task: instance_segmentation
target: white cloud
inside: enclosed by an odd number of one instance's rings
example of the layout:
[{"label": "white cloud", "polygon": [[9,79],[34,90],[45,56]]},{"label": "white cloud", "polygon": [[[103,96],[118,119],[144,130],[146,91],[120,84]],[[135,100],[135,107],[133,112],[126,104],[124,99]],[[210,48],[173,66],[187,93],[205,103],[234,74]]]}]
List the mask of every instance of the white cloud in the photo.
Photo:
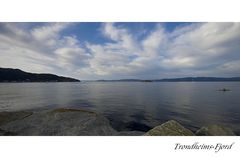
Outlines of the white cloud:
[{"label": "white cloud", "polygon": [[[43,24],[43,26],[38,26],[31,29],[25,29],[18,26],[18,23],[1,23],[0,41],[1,59],[0,57],[1,66],[4,67],[20,68],[26,71],[37,72],[41,72],[56,73],[62,75],[66,75],[71,76],[80,63],[83,64],[79,66],[83,66],[88,58],[89,55],[84,53],[85,50],[83,49],[76,38],[71,36],[66,36],[62,37],[60,34],[61,31],[71,25],[67,23],[51,23]],[[81,67],[77,68],[80,69]]]},{"label": "white cloud", "polygon": [[205,23],[201,25],[194,28],[196,29],[184,33],[180,35],[173,40],[173,46],[169,50],[170,54],[180,59],[187,57],[193,58],[195,67],[199,67],[207,65],[210,65],[214,63],[220,63],[227,62],[227,58],[229,61],[233,60],[232,56],[239,56],[238,52],[240,48],[239,44],[240,36],[240,27],[239,23]]},{"label": "white cloud", "polygon": [[64,29],[70,24],[68,23],[50,23],[50,24],[43,26],[42,26],[35,28],[32,30],[31,31],[32,36],[37,40],[43,41],[44,40],[48,40],[53,38],[57,38],[59,36],[58,33]]},{"label": "white cloud", "polygon": [[[93,69],[97,70],[96,73],[102,75],[123,76],[127,74],[130,75],[135,74],[136,78],[144,73],[146,78],[158,77],[156,78],[171,76],[175,73],[177,74],[175,77],[198,75],[209,75],[211,76],[218,75],[219,68],[223,64],[231,63],[235,58],[240,59],[239,51],[240,49],[239,43],[240,39],[240,27],[239,23],[203,23],[201,24],[197,23],[177,28],[172,32],[166,32],[163,26],[159,25],[152,31],[141,41],[137,41],[131,33],[125,28],[119,28],[111,24],[104,25],[103,33],[115,42],[111,43],[108,43],[104,45],[90,46],[90,48],[96,47],[98,49],[91,49],[96,54],[90,62]],[[132,41],[127,48],[122,43],[128,41]],[[135,56],[133,60],[129,60],[134,54]],[[234,73],[225,73],[234,76]],[[226,74],[222,73],[222,77]],[[235,65],[231,67],[237,67]],[[184,72],[181,74],[178,72]]]},{"label": "white cloud", "polygon": [[0,60],[1,66],[8,67],[17,67],[28,71],[39,72],[48,72],[71,76],[81,79],[97,79],[104,78],[108,79],[129,78],[159,78],[172,77],[195,76],[239,76],[240,54],[240,23],[194,23],[177,27],[171,32],[165,29],[164,25],[157,24],[155,28],[148,32],[146,31],[143,38],[138,38],[141,32],[131,32],[128,28],[112,23],[105,23],[101,26],[100,30],[103,36],[110,41],[98,44],[85,41],[85,43],[80,42],[77,37],[73,36],[61,35],[62,31],[71,27],[73,24],[65,23],[48,23],[36,27],[25,29],[27,24],[7,23],[0,23],[0,44],[1,56]]},{"label": "white cloud", "polygon": [[152,32],[150,34],[146,39],[144,39],[142,43],[143,47],[143,51],[142,56],[147,56],[151,57],[152,56],[156,56],[154,57],[161,55],[162,52],[158,50],[160,49],[162,49],[166,46],[168,38],[168,37],[165,32],[164,28],[163,28],[160,26]]},{"label": "white cloud", "polygon": [[62,46],[58,48],[54,51],[54,53],[56,56],[56,64],[57,62],[59,66],[64,67],[64,68],[69,70],[74,69],[80,69],[85,66],[88,65],[88,61],[91,57],[91,55],[86,52],[86,50],[80,47],[78,42],[76,38],[72,37],[64,37],[61,42],[62,44]]}]

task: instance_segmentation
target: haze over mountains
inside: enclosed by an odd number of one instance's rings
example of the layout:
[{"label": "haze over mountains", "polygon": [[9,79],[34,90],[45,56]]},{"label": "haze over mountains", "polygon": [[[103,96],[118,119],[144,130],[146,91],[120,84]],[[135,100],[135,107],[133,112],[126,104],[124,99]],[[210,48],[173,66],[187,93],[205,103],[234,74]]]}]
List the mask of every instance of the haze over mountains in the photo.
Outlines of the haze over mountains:
[{"label": "haze over mountains", "polygon": [[25,72],[19,69],[4,68],[0,68],[0,82],[79,82],[81,81],[73,78],[66,77],[60,76],[59,76],[52,74],[43,74],[31,73]]}]

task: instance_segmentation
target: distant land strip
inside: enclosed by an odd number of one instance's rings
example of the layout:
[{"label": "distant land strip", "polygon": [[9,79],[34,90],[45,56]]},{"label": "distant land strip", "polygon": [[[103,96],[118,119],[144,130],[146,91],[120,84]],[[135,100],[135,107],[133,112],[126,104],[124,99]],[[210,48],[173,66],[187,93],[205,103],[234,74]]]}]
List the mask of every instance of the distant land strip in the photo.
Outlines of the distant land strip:
[{"label": "distant land strip", "polygon": [[240,77],[231,77],[227,78],[219,77],[186,77],[182,78],[177,78],[161,79],[146,80],[138,79],[128,79],[112,80],[96,80],[99,82],[115,82],[119,81],[124,82],[235,82],[240,81]]},{"label": "distant land strip", "polygon": [[[68,77],[59,76],[52,74],[45,74],[31,73],[23,71],[19,69],[5,68],[0,68],[0,82],[80,82],[80,80]],[[102,82],[238,82],[240,81],[240,77],[185,77],[183,78],[174,78],[156,79],[152,79],[148,80],[144,79],[128,79],[108,80],[104,80],[106,79],[100,80],[87,80],[85,81]]]}]

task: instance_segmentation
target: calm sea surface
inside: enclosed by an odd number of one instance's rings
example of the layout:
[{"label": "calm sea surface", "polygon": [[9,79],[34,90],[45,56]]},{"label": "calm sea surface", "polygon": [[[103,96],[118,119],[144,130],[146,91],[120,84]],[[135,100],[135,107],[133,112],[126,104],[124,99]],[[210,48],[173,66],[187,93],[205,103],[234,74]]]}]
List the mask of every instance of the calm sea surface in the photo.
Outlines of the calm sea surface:
[{"label": "calm sea surface", "polygon": [[[0,83],[0,111],[34,110],[55,108],[58,107],[70,107],[93,110],[104,115],[109,119],[111,124],[115,129],[120,131],[125,130],[136,130],[145,131],[168,120],[174,119],[194,131],[201,126],[212,124],[218,124],[227,126],[233,129],[235,132],[240,133],[240,82],[152,82],[148,83],[142,82],[83,82],[79,83]],[[232,90],[227,92],[217,91],[222,88],[227,88]]]}]

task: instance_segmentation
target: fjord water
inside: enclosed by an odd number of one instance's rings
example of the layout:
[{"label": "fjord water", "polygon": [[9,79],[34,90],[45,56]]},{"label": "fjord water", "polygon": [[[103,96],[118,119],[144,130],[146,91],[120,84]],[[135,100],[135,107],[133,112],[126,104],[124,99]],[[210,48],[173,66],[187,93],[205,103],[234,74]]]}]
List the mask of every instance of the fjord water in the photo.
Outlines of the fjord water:
[{"label": "fjord water", "polygon": [[[231,128],[238,133],[240,132],[240,82],[81,82],[79,83],[0,83],[0,111],[36,110],[43,109],[48,109],[62,107],[68,107],[92,110],[104,115],[109,119],[111,124],[115,129],[120,131],[129,130],[147,131],[149,129],[166,121],[173,119],[194,131],[200,127],[212,124],[224,125]],[[218,90],[222,88],[226,88],[232,90],[224,92]]]}]

